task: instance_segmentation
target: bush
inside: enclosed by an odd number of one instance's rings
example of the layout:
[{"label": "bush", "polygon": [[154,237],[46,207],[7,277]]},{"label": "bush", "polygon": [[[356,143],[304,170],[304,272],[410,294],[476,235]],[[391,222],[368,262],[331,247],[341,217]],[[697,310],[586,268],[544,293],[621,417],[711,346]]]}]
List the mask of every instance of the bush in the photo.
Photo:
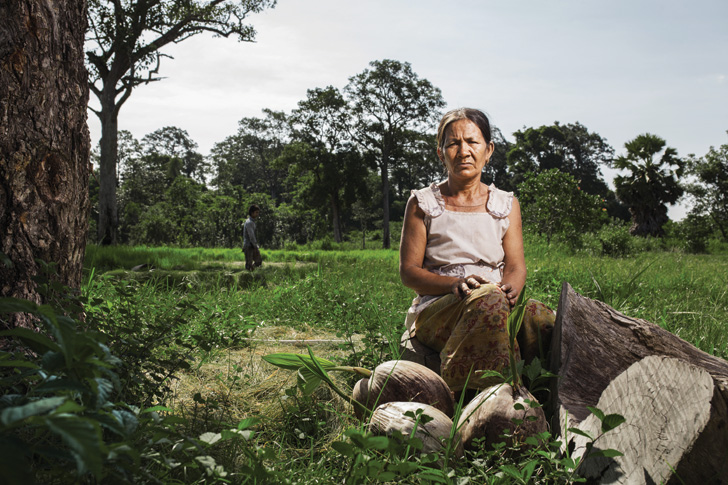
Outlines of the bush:
[{"label": "bush", "polygon": [[629,232],[628,225],[620,221],[614,220],[611,223],[604,226],[596,233],[596,238],[600,245],[602,255],[617,257],[627,256],[633,252],[634,248],[634,237]]},{"label": "bush", "polygon": [[573,176],[557,169],[553,169],[535,174],[528,174],[524,182],[519,185],[518,190],[524,226],[538,233],[546,236],[548,242],[558,237],[571,244],[573,249],[577,248],[582,234],[600,229],[607,219],[606,210],[600,197],[587,194],[581,190]]}]

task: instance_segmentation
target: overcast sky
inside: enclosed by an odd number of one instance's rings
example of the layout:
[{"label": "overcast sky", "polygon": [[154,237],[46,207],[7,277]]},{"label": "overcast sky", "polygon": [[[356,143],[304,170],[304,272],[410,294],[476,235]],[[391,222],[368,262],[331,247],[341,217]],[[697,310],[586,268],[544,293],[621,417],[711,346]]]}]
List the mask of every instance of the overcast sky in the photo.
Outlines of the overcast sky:
[{"label": "overcast sky", "polygon": [[[623,153],[625,142],[644,132],[659,135],[682,156],[692,153],[703,156],[711,146],[728,144],[728,0],[600,0],[498,1],[476,0],[280,0],[275,8],[249,18],[258,32],[255,44],[201,35],[162,50],[175,59],[164,59],[160,71],[165,80],[137,88],[120,112],[119,128],[131,131],[137,138],[165,126],[176,126],[187,131],[205,156],[214,144],[235,133],[241,117],[261,117],[263,108],[290,112],[306,95],[306,90],[331,85],[343,89],[350,77],[366,69],[372,60],[393,59],[410,63],[415,72],[441,89],[448,108],[465,106],[482,108],[510,141],[515,130],[547,124],[579,122],[608,140],[618,154]],[[100,124],[93,112],[88,115],[93,144],[100,138]],[[680,218],[681,211],[672,210],[671,217]],[[605,170],[608,181],[614,175]]]}]

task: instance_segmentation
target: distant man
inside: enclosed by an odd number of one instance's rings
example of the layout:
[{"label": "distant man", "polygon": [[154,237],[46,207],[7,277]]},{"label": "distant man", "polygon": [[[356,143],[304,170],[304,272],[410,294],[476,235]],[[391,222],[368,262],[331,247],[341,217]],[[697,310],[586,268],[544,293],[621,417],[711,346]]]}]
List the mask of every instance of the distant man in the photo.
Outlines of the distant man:
[{"label": "distant man", "polygon": [[262,258],[259,250],[259,246],[256,238],[255,229],[255,221],[260,213],[260,207],[254,204],[249,207],[248,213],[248,217],[244,224],[243,231],[243,249],[245,257],[245,266],[247,270],[252,271],[257,267],[262,266]]}]

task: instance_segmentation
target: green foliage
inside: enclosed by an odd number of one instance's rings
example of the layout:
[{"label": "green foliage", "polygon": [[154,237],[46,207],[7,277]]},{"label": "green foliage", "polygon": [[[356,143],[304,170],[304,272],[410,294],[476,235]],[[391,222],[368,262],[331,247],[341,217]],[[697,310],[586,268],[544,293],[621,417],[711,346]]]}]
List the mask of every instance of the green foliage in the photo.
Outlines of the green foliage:
[{"label": "green foliage", "polygon": [[614,180],[617,197],[630,208],[633,224],[630,231],[633,235],[646,236],[662,236],[664,232],[662,226],[668,221],[666,204],[673,204],[684,194],[679,182],[684,170],[684,161],[677,156],[677,151],[670,147],[665,148],[666,142],[658,136],[650,134],[643,134],[625,143],[626,154],[613,159],[613,167],[622,170],[627,170],[629,174],[616,176]]},{"label": "green foliage", "polygon": [[592,195],[606,196],[609,190],[601,175],[599,166],[611,161],[614,150],[599,134],[589,132],[586,127],[577,122],[563,125],[556,121],[553,125],[536,128],[528,128],[514,133],[516,140],[507,153],[507,160],[517,184],[522,183],[527,174],[557,169],[571,175],[585,192]]},{"label": "green foliage", "polygon": [[[728,143],[717,148],[711,147],[709,151],[704,157],[698,158],[691,156],[688,162],[688,172],[697,178],[697,183],[687,184],[686,189],[692,197],[694,204],[692,212],[696,220],[705,225],[708,223],[707,218],[710,217],[710,225],[714,224],[720,232],[723,241],[728,241]],[[695,252],[700,252],[698,245]],[[703,227],[703,231],[707,230]]]},{"label": "green foliage", "polygon": [[547,237],[547,243],[557,236],[566,241],[578,241],[582,233],[598,230],[607,219],[605,210],[602,206],[602,200],[598,196],[590,195],[581,190],[576,180],[570,175],[557,169],[553,169],[535,174],[528,174],[523,183],[519,187],[519,198],[525,231],[532,230]]},{"label": "green foliage", "polygon": [[[422,134],[432,129],[440,116],[440,111],[445,105],[440,90],[427,80],[419,78],[409,63],[386,59],[370,62],[370,68],[350,78],[345,90],[350,100],[350,108],[354,119],[352,136],[368,157],[373,159],[380,171],[381,180],[382,210],[384,211],[382,241],[384,248],[390,248],[389,223],[389,213],[390,204],[389,181],[390,171],[401,165],[405,158],[403,148],[422,138]],[[434,158],[434,153],[430,153],[430,158]]]}]

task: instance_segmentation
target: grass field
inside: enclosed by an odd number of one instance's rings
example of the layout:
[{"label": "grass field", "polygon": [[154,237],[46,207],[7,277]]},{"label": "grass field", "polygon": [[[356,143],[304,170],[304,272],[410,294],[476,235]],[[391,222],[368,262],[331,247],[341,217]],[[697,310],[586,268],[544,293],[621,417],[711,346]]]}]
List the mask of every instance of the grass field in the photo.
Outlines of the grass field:
[{"label": "grass field", "polygon": [[[403,330],[404,314],[414,294],[400,283],[397,270],[398,255],[395,250],[326,251],[322,250],[263,251],[264,266],[252,274],[244,270],[240,249],[88,248],[84,294],[98,302],[97,310],[118,316],[115,322],[139,334],[151,334],[149,347],[141,350],[146,357],[170,355],[182,348],[193,365],[175,370],[178,378],[164,381],[165,390],[145,404],[166,404],[188,434],[199,435],[253,422],[254,433],[245,445],[218,444],[210,454],[230,475],[203,478],[199,482],[219,482],[274,483],[284,477],[291,483],[376,483],[377,470],[366,466],[405,467],[385,451],[362,448],[355,458],[340,451],[347,437],[355,443],[360,425],[352,416],[350,405],[323,386],[310,398],[295,391],[296,373],[275,368],[262,361],[262,355],[279,352],[307,353],[304,341],[311,341],[314,354],[341,364],[371,367],[397,356],[397,342]],[[579,294],[605,302],[626,315],[654,322],[707,352],[728,359],[728,257],[647,251],[631,258],[594,257],[531,241],[526,244],[528,275],[527,294],[556,309],[562,284],[567,281]],[[474,468],[465,462],[458,464],[451,478],[433,478],[422,471],[430,468],[420,462],[415,473],[397,475],[405,483],[468,483],[513,483],[497,473],[505,458],[488,455],[478,458],[487,465]],[[356,378],[337,375],[336,382],[345,390],[352,386]],[[563,470],[552,481],[568,483],[570,474]],[[513,462],[514,469],[525,470],[526,462]],[[263,466],[268,472],[255,475],[256,466]],[[148,265],[140,271],[129,271],[140,263]],[[132,356],[134,346],[121,353]],[[549,468],[541,461],[538,470]]]}]

